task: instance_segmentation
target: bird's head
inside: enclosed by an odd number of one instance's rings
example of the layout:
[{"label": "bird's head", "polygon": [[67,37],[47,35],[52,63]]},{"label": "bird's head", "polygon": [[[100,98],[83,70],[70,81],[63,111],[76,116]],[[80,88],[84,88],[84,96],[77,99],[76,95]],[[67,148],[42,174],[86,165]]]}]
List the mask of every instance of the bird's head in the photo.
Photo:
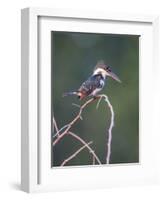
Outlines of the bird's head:
[{"label": "bird's head", "polygon": [[104,61],[100,60],[102,61],[98,61],[96,65],[93,73],[94,75],[97,74],[101,74],[105,79],[107,76],[110,77],[119,82],[121,82],[121,81],[116,74],[112,72],[111,67],[105,64]]}]

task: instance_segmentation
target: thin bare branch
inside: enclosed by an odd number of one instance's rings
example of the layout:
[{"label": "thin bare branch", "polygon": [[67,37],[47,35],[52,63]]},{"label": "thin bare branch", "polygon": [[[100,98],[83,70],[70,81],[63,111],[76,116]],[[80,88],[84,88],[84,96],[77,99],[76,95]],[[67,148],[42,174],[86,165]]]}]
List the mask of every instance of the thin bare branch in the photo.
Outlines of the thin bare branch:
[{"label": "thin bare branch", "polygon": [[60,139],[64,137],[71,128],[74,123],[80,119],[82,119],[81,116],[83,109],[88,105],[96,99],[94,98],[92,98],[87,101],[80,107],[79,112],[75,118],[69,123],[60,129],[55,135],[55,136],[58,135],[59,131],[60,133],[62,128],[62,131],[65,127],[66,129],[63,133],[59,134],[59,138],[58,136],[56,140],[54,140],[53,145],[53,146],[57,144],[60,140]]},{"label": "thin bare branch", "polygon": [[81,106],[77,104],[73,103],[72,104],[72,105],[78,108],[82,107]]},{"label": "thin bare branch", "polygon": [[[70,130],[73,125],[80,119],[82,119],[81,115],[85,107],[87,106],[95,100],[99,99],[99,102],[98,100],[97,104],[96,108],[98,108],[100,103],[103,97],[111,113],[111,118],[110,125],[108,129],[108,134],[107,147],[106,164],[109,164],[110,162],[111,151],[112,135],[112,129],[114,126],[114,111],[112,106],[109,100],[107,95],[103,94],[100,94],[102,95],[98,95],[96,98],[92,98],[86,101],[83,105],[78,108],[80,108],[78,113],[77,115],[71,122],[64,126],[59,130],[57,132],[55,135],[55,136],[57,135],[58,137],[54,140],[53,142],[53,146],[54,146],[67,134],[71,135],[87,147],[88,150],[89,148],[90,154],[91,152],[93,156],[96,161],[100,164],[101,164],[101,162],[99,158],[97,156],[92,148],[81,138],[74,133],[73,134]],[[64,130],[61,134],[59,134],[61,131]],[[93,162],[94,164],[94,159]]]},{"label": "thin bare branch", "polygon": [[112,136],[112,129],[114,126],[114,112],[113,107],[108,98],[109,97],[103,94],[100,96],[104,97],[105,102],[106,102],[108,107],[110,110],[111,114],[111,118],[110,125],[108,129],[108,133],[107,148],[107,153],[106,160],[106,164],[109,164],[110,162],[111,150]]},{"label": "thin bare branch", "polygon": [[[53,142],[53,146],[54,146],[68,133],[64,131],[64,132],[60,134],[59,133],[64,129],[69,126],[67,125],[63,126],[53,137],[58,136]],[[58,135],[59,134],[59,137]]]},{"label": "thin bare branch", "polygon": [[75,138],[79,141],[86,146],[89,151],[94,157],[99,164],[102,164],[100,160],[92,148],[88,145],[87,144],[83,139],[74,133],[69,131],[68,134]]},{"label": "thin bare branch", "polygon": [[57,131],[57,136],[59,136],[58,130],[59,131],[56,121],[54,116],[54,114],[52,119],[53,121],[53,130],[55,127],[56,133]]},{"label": "thin bare branch", "polygon": [[91,144],[92,144],[92,140],[91,142],[87,143],[80,148],[74,153],[62,162],[61,166],[63,166],[68,162],[78,155],[81,151]]},{"label": "thin bare branch", "polygon": [[97,103],[96,108],[97,110],[98,108],[100,103],[103,97],[101,94]]},{"label": "thin bare branch", "polygon": [[67,125],[69,124],[65,125],[60,129],[58,131],[53,137],[54,138],[59,134],[59,138],[61,135],[59,133],[64,129],[69,126]]}]

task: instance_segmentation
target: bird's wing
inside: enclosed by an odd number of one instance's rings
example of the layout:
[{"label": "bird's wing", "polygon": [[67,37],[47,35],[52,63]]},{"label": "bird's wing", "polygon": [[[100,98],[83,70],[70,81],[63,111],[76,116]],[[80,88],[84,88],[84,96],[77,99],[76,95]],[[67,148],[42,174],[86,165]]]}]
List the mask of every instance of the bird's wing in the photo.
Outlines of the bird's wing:
[{"label": "bird's wing", "polygon": [[92,76],[85,81],[81,86],[78,91],[85,94],[85,96],[87,96],[91,94],[95,89],[103,87],[101,85],[101,77],[99,75],[95,75],[93,76]]}]

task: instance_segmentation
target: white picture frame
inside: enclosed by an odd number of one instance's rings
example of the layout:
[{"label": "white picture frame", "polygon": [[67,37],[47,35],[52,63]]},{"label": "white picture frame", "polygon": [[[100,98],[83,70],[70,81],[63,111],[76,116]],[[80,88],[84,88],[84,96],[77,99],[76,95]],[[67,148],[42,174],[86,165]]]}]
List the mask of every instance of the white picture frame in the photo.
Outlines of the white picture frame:
[{"label": "white picture frame", "polygon": [[[153,88],[157,83],[158,53],[158,16],[142,16],[110,13],[73,11],[68,11],[43,8],[26,8],[22,10],[22,51],[22,58],[21,62],[22,68],[22,122],[21,131],[22,135],[21,144],[21,184],[22,190],[27,192],[48,191],[53,191],[77,189],[86,189],[103,188],[127,185],[138,185],[158,183],[158,137],[157,122],[154,116],[155,109],[153,103],[157,97],[157,90],[152,90],[153,96],[149,89]],[[142,35],[142,45],[140,48],[140,102],[140,120],[141,132],[140,147],[141,155],[139,165],[119,165],[108,167],[92,167],[61,169],[52,170],[50,166],[50,145],[49,141],[51,136],[46,135],[45,133],[50,131],[50,125],[48,120],[50,116],[49,109],[45,106],[49,106],[51,97],[48,79],[50,75],[50,67],[45,68],[41,66],[50,66],[50,38],[49,31],[53,30],[74,31],[78,27],[76,31],[85,32],[82,30],[86,28],[87,32],[97,32],[98,25],[102,27],[98,32],[105,33],[109,33],[109,27],[111,27],[113,33],[128,34],[135,34]],[[154,84],[150,83],[152,78],[156,80]],[[149,106],[152,114],[149,118]],[[152,76],[153,71],[155,71],[155,77]],[[151,137],[147,142],[147,135]],[[39,138],[44,137],[44,142]],[[42,135],[41,129],[43,129],[44,135]],[[147,68],[144,66],[148,66],[148,72],[146,73]],[[40,116],[44,114],[44,119]],[[110,26],[106,25],[110,22]],[[147,124],[151,124],[150,128]]]}]

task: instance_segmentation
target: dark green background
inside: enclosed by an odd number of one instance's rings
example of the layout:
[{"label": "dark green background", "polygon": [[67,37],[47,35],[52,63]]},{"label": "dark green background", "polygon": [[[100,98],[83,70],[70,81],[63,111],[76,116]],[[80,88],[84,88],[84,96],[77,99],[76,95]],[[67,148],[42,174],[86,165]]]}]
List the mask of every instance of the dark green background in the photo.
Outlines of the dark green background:
[{"label": "dark green background", "polygon": [[[139,161],[139,36],[131,35],[94,34],[86,33],[56,32],[52,32],[52,87],[52,111],[60,128],[72,120],[76,115],[79,110],[77,107],[72,106],[72,103],[81,104],[84,102],[78,100],[75,96],[61,97],[64,92],[77,90],[81,83],[90,76],[97,61],[102,59],[112,67],[113,72],[118,75],[122,82],[121,84],[109,78],[102,93],[107,94],[113,106],[115,113],[115,126],[112,131],[113,136],[112,141],[111,163],[134,163]],[[74,132],[88,142],[93,141],[91,146],[99,157],[101,161],[105,164],[107,148],[107,143],[108,113],[106,108],[106,104],[102,101],[98,110],[96,110],[96,102],[88,106],[83,113],[83,120],[76,123],[72,130]],[[59,166],[62,162],[79,148],[82,145],[71,137],[71,136],[67,136],[57,144],[54,149],[52,146],[52,166]],[[92,158],[85,148],[78,156],[68,163],[68,165],[88,165],[92,164]]]}]

